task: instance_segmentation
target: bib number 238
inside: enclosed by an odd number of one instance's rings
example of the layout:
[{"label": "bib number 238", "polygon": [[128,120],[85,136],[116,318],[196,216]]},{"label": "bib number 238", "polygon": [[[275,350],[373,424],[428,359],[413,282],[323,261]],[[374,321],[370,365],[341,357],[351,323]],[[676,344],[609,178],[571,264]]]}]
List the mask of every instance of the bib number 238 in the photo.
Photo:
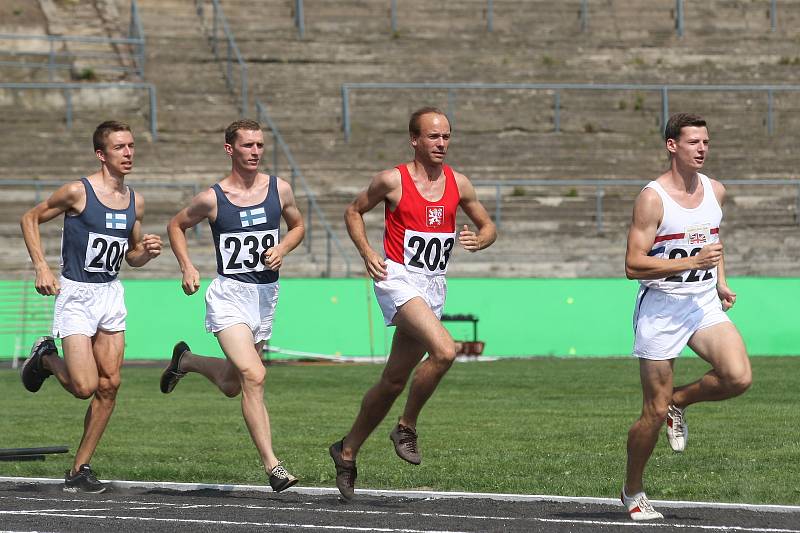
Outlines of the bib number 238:
[{"label": "bib number 238", "polygon": [[442,274],[446,273],[448,263],[455,241],[455,235],[451,233],[430,233],[407,230],[404,237],[404,261],[408,270],[421,273],[432,274]]},{"label": "bib number 238", "polygon": [[278,229],[269,231],[253,232],[227,233],[220,235],[220,252],[223,264],[223,273],[232,274],[261,271],[267,268],[261,261],[262,254],[268,249],[274,247],[278,241]]}]

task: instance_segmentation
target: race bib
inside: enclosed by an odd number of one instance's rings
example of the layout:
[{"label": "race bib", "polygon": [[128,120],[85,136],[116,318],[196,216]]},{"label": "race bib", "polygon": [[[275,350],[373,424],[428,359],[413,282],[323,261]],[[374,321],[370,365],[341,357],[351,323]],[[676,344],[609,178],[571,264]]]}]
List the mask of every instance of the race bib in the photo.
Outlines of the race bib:
[{"label": "race bib", "polygon": [[85,255],[85,259],[84,270],[91,272],[103,272],[113,275],[117,275],[121,267],[122,261],[128,249],[128,239],[123,237],[117,237],[96,233],[90,232]]},{"label": "race bib", "polygon": [[455,243],[455,233],[438,233],[418,232],[406,229],[404,236],[404,264],[409,271],[432,275],[446,273],[448,262]]},{"label": "race bib", "polygon": [[275,246],[278,242],[279,229],[274,230],[250,232],[224,233],[220,235],[219,250],[221,255],[224,274],[234,274],[263,271],[267,269],[261,260],[262,255],[266,250]]},{"label": "race bib", "polygon": [[711,228],[710,224],[697,224],[699,225],[688,226],[685,231],[685,235],[686,243],[691,246],[702,246],[711,243]]}]

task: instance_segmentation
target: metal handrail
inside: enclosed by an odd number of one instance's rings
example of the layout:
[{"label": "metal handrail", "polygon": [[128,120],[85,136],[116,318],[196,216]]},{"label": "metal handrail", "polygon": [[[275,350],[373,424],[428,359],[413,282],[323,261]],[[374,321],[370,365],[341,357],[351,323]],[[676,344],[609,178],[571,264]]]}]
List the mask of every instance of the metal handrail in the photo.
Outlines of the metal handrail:
[{"label": "metal handrail", "polygon": [[43,83],[29,83],[8,82],[0,84],[0,89],[27,90],[59,90],[64,92],[65,102],[66,123],[67,129],[72,129],[73,115],[71,90],[105,90],[113,88],[118,89],[142,89],[147,90],[149,97],[149,113],[150,133],[154,142],[158,140],[156,86],[151,83],[132,82],[109,83],[69,83],[65,82]]},{"label": "metal handrail", "polygon": [[[606,187],[630,186],[643,187],[650,180],[620,179],[599,179],[595,180],[587,179],[533,179],[511,180],[471,180],[476,188],[482,187],[495,189],[494,198],[495,202],[493,219],[498,228],[502,226],[502,200],[501,189],[528,186],[553,187],[557,186],[580,187],[595,187],[595,210],[596,230],[602,233],[604,224],[603,219],[603,200]],[[724,185],[762,186],[766,185],[789,186],[797,186],[797,191],[795,202],[795,222],[800,226],[800,179],[728,179],[722,180]]]},{"label": "metal handrail", "polygon": [[227,46],[226,51],[224,73],[227,87],[232,94],[236,95],[235,82],[233,74],[233,62],[235,58],[239,71],[239,78],[238,95],[241,107],[241,115],[245,117],[248,113],[248,81],[247,66],[240,52],[220,4],[219,0],[195,0],[196,11],[207,33],[208,29],[205,25],[205,2],[210,1],[213,9],[211,31],[208,36],[215,59],[219,62],[220,58],[217,33],[221,29]]},{"label": "metal handrail", "polygon": [[331,277],[331,243],[335,248],[345,265],[346,276],[350,277],[351,271],[350,262],[344,250],[342,245],[318,203],[315,195],[309,186],[294,158],[289,147],[283,138],[279,130],[262,103],[256,99],[255,106],[258,120],[267,124],[273,136],[273,175],[278,175],[278,154],[280,150],[288,162],[291,174],[291,182],[294,189],[296,179],[299,179],[300,184],[308,199],[307,222],[305,241],[307,250],[310,254],[313,242],[312,225],[312,217],[315,213],[326,233],[326,262],[325,277]]},{"label": "metal handrail", "polygon": [[[675,0],[674,16],[675,20],[675,29],[677,37],[683,37],[685,29],[685,17],[684,0]],[[305,28],[304,17],[304,0],[295,0],[295,15],[294,20],[300,39],[304,37]],[[589,30],[589,13],[588,0],[579,0],[579,26],[581,33]],[[398,31],[397,14],[397,0],[390,0],[390,26],[392,35],[396,35]],[[486,0],[486,17],[487,23],[486,30],[491,33],[494,29],[494,0]],[[769,7],[770,31],[775,32],[777,28],[777,0],[770,0]]]},{"label": "metal handrail", "polygon": [[23,61],[5,61],[1,63],[5,66],[15,66],[27,68],[48,68],[48,80],[54,81],[54,74],[56,70],[70,69],[72,65],[55,62],[59,58],[84,58],[99,59],[111,57],[120,57],[115,53],[108,53],[60,52],[55,50],[58,44],[69,43],[101,44],[130,46],[133,51],[131,55],[134,67],[101,64],[93,67],[99,70],[130,72],[135,73],[140,79],[144,79],[145,49],[145,41],[143,29],[136,0],[131,0],[131,18],[127,37],[121,38],[90,36],[64,35],[41,35],[0,33],[0,40],[17,41],[48,41],[49,52],[18,52],[0,51],[2,53],[13,56],[38,56],[47,57],[47,63],[42,63]]},{"label": "metal handrail", "polygon": [[770,84],[748,85],[711,85],[625,84],[534,83],[344,83],[341,87],[342,109],[342,125],[345,141],[350,141],[351,128],[349,94],[355,90],[438,89],[448,89],[448,116],[453,117],[455,112],[455,104],[454,91],[467,89],[478,90],[544,90],[553,91],[554,133],[560,132],[561,91],[567,90],[582,91],[659,91],[662,99],[661,112],[661,125],[665,125],[669,116],[669,93],[678,91],[689,92],[765,92],[767,97],[767,131],[770,136],[774,133],[773,102],[775,92],[800,92],[800,85],[780,85]]}]

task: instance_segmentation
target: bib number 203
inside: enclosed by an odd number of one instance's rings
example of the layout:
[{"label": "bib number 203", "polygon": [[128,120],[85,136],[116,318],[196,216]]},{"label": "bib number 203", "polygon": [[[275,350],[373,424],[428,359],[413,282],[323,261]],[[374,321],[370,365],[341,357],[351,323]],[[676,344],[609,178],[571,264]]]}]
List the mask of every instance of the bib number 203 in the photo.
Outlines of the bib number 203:
[{"label": "bib number 203", "polygon": [[406,254],[407,266],[412,270],[429,272],[430,273],[444,273],[447,268],[448,261],[454,245],[454,236],[446,234],[442,236],[431,236],[426,238],[420,234],[409,236],[406,246]]},{"label": "bib number 203", "polygon": [[[685,282],[689,283],[693,282],[706,281],[713,278],[713,275],[711,271],[705,271],[705,274],[701,278],[698,270],[690,270],[688,275],[685,280],[682,275],[675,275],[665,278],[665,282]],[[669,255],[669,259],[686,258],[690,256],[695,256],[700,252],[701,248],[693,248],[687,255],[687,250],[680,248],[675,248],[670,251]]]}]

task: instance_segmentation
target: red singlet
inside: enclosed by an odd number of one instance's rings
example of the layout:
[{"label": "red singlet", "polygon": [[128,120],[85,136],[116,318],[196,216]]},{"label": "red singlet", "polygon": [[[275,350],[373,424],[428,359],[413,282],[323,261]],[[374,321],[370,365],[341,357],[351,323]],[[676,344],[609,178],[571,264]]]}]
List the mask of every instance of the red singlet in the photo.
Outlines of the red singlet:
[{"label": "red singlet", "polygon": [[401,172],[401,199],[394,211],[390,211],[388,202],[385,209],[384,251],[387,259],[403,265],[410,271],[431,275],[444,274],[455,243],[455,227],[456,211],[461,198],[452,168],[444,164],[445,185],[442,197],[435,201],[429,201],[420,194],[405,164],[395,167]]}]

